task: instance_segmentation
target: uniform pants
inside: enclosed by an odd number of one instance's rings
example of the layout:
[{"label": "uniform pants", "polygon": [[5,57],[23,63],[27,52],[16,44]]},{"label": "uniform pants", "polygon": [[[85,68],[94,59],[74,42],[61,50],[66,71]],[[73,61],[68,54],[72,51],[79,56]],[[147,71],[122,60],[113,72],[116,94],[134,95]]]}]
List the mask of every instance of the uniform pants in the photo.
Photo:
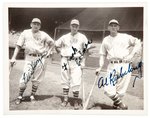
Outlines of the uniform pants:
[{"label": "uniform pants", "polygon": [[26,85],[30,79],[32,81],[33,85],[38,86],[40,82],[44,79],[46,66],[47,64],[48,59],[43,57],[44,58],[38,57],[28,56],[27,54],[25,61],[25,63],[23,73],[20,79],[20,85],[24,85],[24,84]]},{"label": "uniform pants", "polygon": [[[109,97],[113,96],[117,94],[121,97],[123,97],[126,92],[127,89],[131,78],[131,72],[129,73],[128,71],[129,63],[119,63],[111,64],[111,62],[108,66],[107,71],[107,79],[108,85],[104,86],[104,88],[105,94],[109,96]],[[118,79],[113,83],[114,82],[110,82],[110,78],[114,76],[115,75],[119,75]],[[127,73],[124,76],[123,75],[123,73]],[[120,76],[121,74],[122,76]]]},{"label": "uniform pants", "polygon": [[68,88],[72,87],[72,90],[75,91],[79,91],[80,86],[81,82],[82,70],[80,64],[79,66],[75,60],[68,60],[67,58],[63,57],[62,56],[61,63],[61,83],[63,88],[70,89]]}]

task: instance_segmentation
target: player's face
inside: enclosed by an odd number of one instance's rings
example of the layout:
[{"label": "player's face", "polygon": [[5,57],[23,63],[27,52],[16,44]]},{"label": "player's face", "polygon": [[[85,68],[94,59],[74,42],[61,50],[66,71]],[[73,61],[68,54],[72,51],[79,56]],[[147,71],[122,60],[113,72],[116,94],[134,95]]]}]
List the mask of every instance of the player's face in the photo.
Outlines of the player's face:
[{"label": "player's face", "polygon": [[76,34],[77,33],[79,29],[79,25],[73,24],[74,25],[70,25],[71,32],[72,34]]},{"label": "player's face", "polygon": [[31,22],[31,26],[32,30],[36,32],[37,30],[38,32],[41,27],[41,24],[37,22],[33,22],[32,24]]},{"label": "player's face", "polygon": [[108,27],[108,31],[109,29],[110,33],[117,33],[119,29],[119,25],[114,23],[110,24]]}]

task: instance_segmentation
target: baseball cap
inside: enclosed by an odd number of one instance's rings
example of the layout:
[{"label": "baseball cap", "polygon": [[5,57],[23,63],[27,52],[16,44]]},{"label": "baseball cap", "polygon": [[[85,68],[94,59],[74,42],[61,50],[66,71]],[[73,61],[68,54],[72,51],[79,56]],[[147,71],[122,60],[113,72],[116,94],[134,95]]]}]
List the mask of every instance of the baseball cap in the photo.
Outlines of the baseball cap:
[{"label": "baseball cap", "polygon": [[32,23],[35,22],[40,23],[41,25],[41,20],[38,18],[33,18]]},{"label": "baseball cap", "polygon": [[119,24],[119,22],[115,19],[113,19],[109,21],[109,25],[113,23],[116,24],[120,25]]},{"label": "baseball cap", "polygon": [[75,19],[73,19],[70,24],[73,25],[71,24],[75,24],[79,25],[79,20]]}]

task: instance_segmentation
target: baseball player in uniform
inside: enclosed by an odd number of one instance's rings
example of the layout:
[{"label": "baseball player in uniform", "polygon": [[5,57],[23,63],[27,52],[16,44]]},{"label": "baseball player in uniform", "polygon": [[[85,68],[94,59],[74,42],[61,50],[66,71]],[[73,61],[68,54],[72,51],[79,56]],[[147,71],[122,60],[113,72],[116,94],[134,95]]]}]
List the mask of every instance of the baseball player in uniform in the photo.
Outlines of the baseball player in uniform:
[{"label": "baseball player in uniform", "polygon": [[40,31],[41,26],[41,22],[40,19],[34,17],[30,25],[31,27],[31,29],[24,30],[21,34],[17,42],[15,50],[11,60],[11,64],[12,64],[16,62],[16,57],[21,48],[24,47],[25,49],[25,63],[23,73],[20,79],[19,86],[20,90],[19,91],[19,95],[17,99],[16,100],[16,104],[20,104],[23,98],[23,94],[27,86],[27,84],[31,79],[32,83],[32,88],[31,95],[30,97],[31,101],[35,101],[35,94],[40,83],[43,79],[45,74],[45,69],[47,64],[48,58],[47,58],[49,55],[53,46],[54,46],[54,42],[52,38],[46,33],[44,31]]},{"label": "baseball player in uniform", "polygon": [[[127,73],[126,75],[122,75],[122,77],[117,80],[115,84],[110,82],[110,80],[109,80],[113,75],[109,74],[115,72],[116,75],[120,75],[120,71],[124,72],[124,71],[128,70],[130,62],[132,61],[132,59],[141,46],[140,40],[132,36],[125,33],[118,33],[119,27],[120,29],[119,23],[117,20],[113,19],[109,21],[108,30],[110,31],[110,35],[106,36],[103,40],[100,50],[100,55],[99,66],[100,66],[97,70],[96,68],[96,73],[98,76],[104,64],[104,61],[106,57],[109,61],[109,64],[107,68],[107,85],[104,86],[104,90],[106,95],[112,99],[114,103],[113,106],[114,108],[119,109],[128,109],[128,106],[123,103],[122,100],[123,97],[126,92],[127,89],[131,78],[131,73]],[[132,51],[130,51],[130,47],[132,46],[133,47]]]},{"label": "baseball player in uniform", "polygon": [[62,105],[62,106],[66,106],[68,102],[68,95],[70,87],[72,87],[73,94],[74,98],[74,108],[75,110],[79,109],[79,104],[78,100],[80,84],[81,84],[82,68],[84,66],[84,62],[85,58],[84,59],[84,54],[90,46],[90,43],[86,37],[86,36],[81,33],[78,32],[79,26],[80,25],[78,20],[77,19],[73,19],[70,24],[70,26],[71,32],[61,37],[55,42],[56,50],[59,50],[61,54],[61,82],[63,90],[64,99]]}]

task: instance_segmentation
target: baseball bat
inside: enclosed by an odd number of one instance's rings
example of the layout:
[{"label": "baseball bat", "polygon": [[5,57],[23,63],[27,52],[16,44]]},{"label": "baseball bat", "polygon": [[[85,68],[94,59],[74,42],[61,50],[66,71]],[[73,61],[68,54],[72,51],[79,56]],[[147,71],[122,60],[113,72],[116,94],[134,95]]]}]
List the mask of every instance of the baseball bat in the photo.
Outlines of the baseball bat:
[{"label": "baseball bat", "polygon": [[84,108],[85,104],[85,96],[84,83],[84,77],[82,83],[82,88],[83,100],[83,101],[82,103]]},{"label": "baseball bat", "polygon": [[84,105],[83,110],[86,110],[87,106],[88,106],[89,102],[91,96],[95,85],[97,80],[98,76],[96,76],[92,87],[90,91],[89,95]]}]

